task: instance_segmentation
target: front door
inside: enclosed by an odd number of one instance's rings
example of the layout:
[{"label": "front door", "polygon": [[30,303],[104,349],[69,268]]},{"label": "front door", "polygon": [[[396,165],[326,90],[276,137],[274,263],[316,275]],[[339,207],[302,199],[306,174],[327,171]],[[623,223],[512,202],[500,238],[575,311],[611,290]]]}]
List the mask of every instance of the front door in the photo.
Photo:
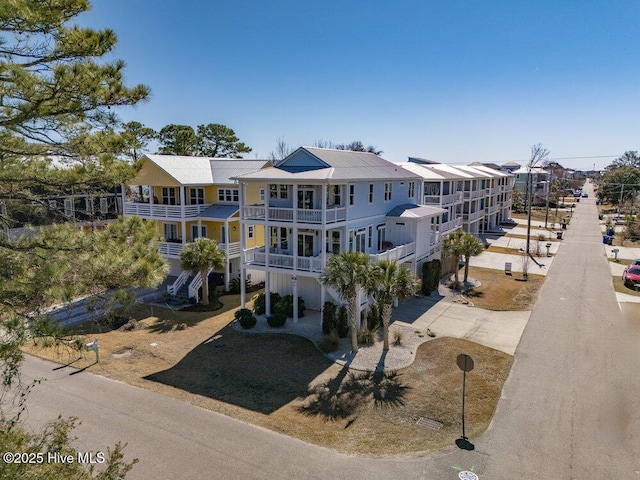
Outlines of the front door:
[{"label": "front door", "polygon": [[314,235],[308,233],[298,234],[298,253],[297,251],[298,256],[310,257],[313,256],[313,247]]},{"label": "front door", "polygon": [[298,191],[298,209],[313,209],[313,197],[314,191],[310,189],[303,189]]}]

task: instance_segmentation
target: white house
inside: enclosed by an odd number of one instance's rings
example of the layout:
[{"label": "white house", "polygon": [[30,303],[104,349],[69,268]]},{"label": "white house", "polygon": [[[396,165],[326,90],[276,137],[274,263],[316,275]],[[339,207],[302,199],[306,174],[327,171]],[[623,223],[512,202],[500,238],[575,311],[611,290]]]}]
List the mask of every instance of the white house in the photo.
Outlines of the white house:
[{"label": "white house", "polygon": [[[420,206],[422,180],[420,176],[371,153],[301,147],[276,166],[236,177],[240,185],[241,227],[246,230],[250,226],[264,230],[265,246],[251,247],[241,242],[242,258],[242,276],[248,270],[264,271],[267,315],[270,311],[269,300],[270,292],[293,296],[295,310],[298,296],[302,295],[307,307],[319,310],[326,300],[342,301],[337,294],[321,284],[320,279],[329,255],[347,250],[368,253],[374,261],[388,259],[407,264],[414,273],[423,262],[440,257],[440,227],[445,210],[434,206]],[[264,200],[251,203],[246,192],[257,187],[265,190]],[[243,289],[240,304],[245,305],[245,293]]]}]

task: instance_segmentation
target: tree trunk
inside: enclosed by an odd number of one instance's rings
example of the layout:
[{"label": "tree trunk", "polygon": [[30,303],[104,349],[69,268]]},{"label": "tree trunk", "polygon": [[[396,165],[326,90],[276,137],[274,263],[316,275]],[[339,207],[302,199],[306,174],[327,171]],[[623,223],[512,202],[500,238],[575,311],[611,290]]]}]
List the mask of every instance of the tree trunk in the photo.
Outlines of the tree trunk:
[{"label": "tree trunk", "polygon": [[201,303],[203,305],[209,305],[209,291],[208,280],[207,269],[203,270],[201,270],[202,286],[202,298],[203,296]]},{"label": "tree trunk", "polygon": [[466,283],[468,279],[468,275],[469,269],[470,260],[469,256],[465,256],[465,262],[464,279],[464,283]]},{"label": "tree trunk", "polygon": [[384,352],[389,350],[389,326],[392,313],[392,303],[384,303],[382,312],[383,330],[383,341],[384,343],[383,348]]},{"label": "tree trunk", "polygon": [[454,271],[455,286],[455,290],[458,290],[459,282],[459,256],[458,256]]},{"label": "tree trunk", "polygon": [[358,341],[357,337],[358,333],[357,328],[357,322],[358,318],[357,311],[357,296],[354,292],[354,294],[348,298],[348,308],[350,328],[351,336],[352,350],[353,354],[358,352]]}]

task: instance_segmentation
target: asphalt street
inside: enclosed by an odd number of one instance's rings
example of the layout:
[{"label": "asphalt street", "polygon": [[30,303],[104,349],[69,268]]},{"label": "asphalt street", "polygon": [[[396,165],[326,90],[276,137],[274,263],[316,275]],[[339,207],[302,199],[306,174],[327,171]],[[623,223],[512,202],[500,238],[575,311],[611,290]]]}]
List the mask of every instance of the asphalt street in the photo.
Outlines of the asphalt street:
[{"label": "asphalt street", "polygon": [[456,479],[457,473],[452,466],[471,467],[486,480],[519,478],[564,479],[640,479],[640,319],[624,319],[616,302],[603,247],[593,196],[579,204],[519,344],[513,369],[506,383],[494,420],[485,434],[474,440],[474,451],[460,450],[453,446],[445,452],[429,457],[398,459],[377,459],[347,456],[274,433],[173,399],[84,372],[73,376],[69,368],[58,369],[51,363],[28,356],[23,371],[26,377],[48,379],[31,394],[25,419],[28,426],[36,428],[59,415],[80,417],[82,423],[75,432],[80,450],[101,452],[118,441],[127,442],[126,457],[141,459],[127,479],[374,479]]}]

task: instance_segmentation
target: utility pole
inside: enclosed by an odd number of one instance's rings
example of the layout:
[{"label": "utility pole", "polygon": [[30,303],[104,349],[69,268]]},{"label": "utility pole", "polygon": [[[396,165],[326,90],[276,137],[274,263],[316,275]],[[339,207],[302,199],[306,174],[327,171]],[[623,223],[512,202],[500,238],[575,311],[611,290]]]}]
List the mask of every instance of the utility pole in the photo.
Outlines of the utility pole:
[{"label": "utility pole", "polygon": [[526,255],[530,255],[530,242],[531,220],[531,206],[533,198],[532,191],[532,177],[531,170],[538,162],[543,161],[548,157],[549,151],[540,144],[536,144],[531,149],[531,155],[530,160],[527,166],[528,171],[527,188],[527,196],[529,197],[529,201],[527,213],[527,226],[526,249]]}]

